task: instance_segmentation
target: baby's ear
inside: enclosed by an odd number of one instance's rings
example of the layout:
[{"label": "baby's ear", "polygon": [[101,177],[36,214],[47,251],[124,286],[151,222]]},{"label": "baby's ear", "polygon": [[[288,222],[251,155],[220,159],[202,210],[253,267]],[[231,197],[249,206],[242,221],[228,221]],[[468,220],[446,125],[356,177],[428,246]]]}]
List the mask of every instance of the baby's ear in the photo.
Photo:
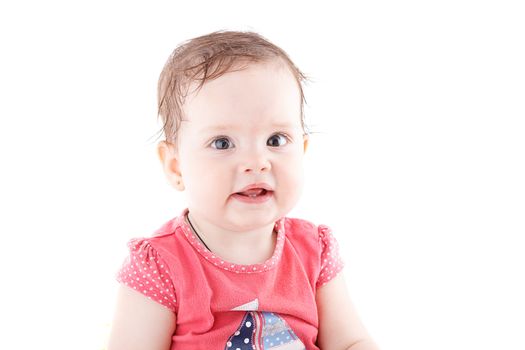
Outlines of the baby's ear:
[{"label": "baby's ear", "polygon": [[160,141],[157,147],[158,155],[165,174],[167,178],[169,183],[177,190],[182,191],[185,189],[180,168],[180,164],[177,151],[175,145],[166,141]]},{"label": "baby's ear", "polygon": [[309,138],[308,134],[304,134],[303,136],[304,148],[304,154],[306,151],[308,146]]}]

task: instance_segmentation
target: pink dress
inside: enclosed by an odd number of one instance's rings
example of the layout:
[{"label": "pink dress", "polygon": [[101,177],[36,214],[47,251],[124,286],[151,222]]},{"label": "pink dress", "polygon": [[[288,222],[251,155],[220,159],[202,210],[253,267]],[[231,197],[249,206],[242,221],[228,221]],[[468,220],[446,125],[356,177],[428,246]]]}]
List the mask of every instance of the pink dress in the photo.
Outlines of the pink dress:
[{"label": "pink dress", "polygon": [[317,349],[318,316],[315,298],[317,288],[327,283],[343,269],[343,262],[338,253],[338,246],[328,227],[323,225],[317,226],[305,220],[284,217],[276,222],[277,243],[272,257],[262,264],[238,265],[223,260],[204,247],[191,231],[184,218],[188,212],[186,208],[181,215],[167,222],[149,238],[136,238],[129,241],[130,254],[117,274],[117,280],[170,309],[176,314],[177,324],[170,349]]}]

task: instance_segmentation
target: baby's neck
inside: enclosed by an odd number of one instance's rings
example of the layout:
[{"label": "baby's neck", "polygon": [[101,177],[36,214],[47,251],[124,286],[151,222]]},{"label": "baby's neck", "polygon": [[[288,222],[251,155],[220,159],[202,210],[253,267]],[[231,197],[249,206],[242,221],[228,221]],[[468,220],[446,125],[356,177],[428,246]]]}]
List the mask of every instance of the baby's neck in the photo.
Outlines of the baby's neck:
[{"label": "baby's neck", "polygon": [[274,232],[274,224],[248,232],[232,232],[223,230],[198,222],[192,215],[188,215],[191,222],[199,237],[212,252],[226,261],[236,264],[246,265],[262,263],[271,258],[274,252],[277,238],[277,233]]},{"label": "baby's neck", "polygon": [[272,257],[275,247],[277,234],[273,233],[270,238],[259,244],[244,244],[241,242],[237,244],[226,245],[221,242],[213,248],[210,247],[214,253],[224,259],[224,260],[235,264],[244,265],[258,264],[263,263]]}]

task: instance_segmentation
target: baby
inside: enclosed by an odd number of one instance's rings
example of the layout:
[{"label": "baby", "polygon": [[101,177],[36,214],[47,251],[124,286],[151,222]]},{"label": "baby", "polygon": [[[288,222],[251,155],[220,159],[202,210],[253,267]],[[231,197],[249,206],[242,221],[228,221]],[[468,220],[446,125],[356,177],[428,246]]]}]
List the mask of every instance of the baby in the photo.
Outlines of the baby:
[{"label": "baby", "polygon": [[337,244],[328,227],[286,216],[299,200],[303,184],[303,156],[309,142],[303,119],[303,75],[285,52],[256,33],[223,31],[188,40],[173,52],[161,73],[158,89],[159,115],[163,118],[165,139],[158,144],[158,154],[168,180],[173,187],[187,194],[187,207],[179,216],[168,221],[150,237],[134,239],[129,242],[130,254],[117,274],[117,280],[121,282],[108,350],[168,349],[378,349],[359,320],[346,290]]}]

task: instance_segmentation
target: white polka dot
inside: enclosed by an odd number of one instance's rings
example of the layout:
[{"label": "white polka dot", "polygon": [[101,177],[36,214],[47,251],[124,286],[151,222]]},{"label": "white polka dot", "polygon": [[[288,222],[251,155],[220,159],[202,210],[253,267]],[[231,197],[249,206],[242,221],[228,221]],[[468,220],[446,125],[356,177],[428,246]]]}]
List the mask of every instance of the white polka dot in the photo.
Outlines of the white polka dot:
[{"label": "white polka dot", "polygon": [[237,336],[241,333],[238,331],[237,331],[233,334]]},{"label": "white polka dot", "polygon": [[250,340],[248,339],[250,338],[245,338],[244,341],[245,344],[248,344]]},{"label": "white polka dot", "polygon": [[227,347],[231,347],[232,345],[232,343],[228,341],[227,343]]},{"label": "white polka dot", "polygon": [[248,321],[248,322],[245,323],[246,327],[249,328],[251,327],[252,323]]}]

